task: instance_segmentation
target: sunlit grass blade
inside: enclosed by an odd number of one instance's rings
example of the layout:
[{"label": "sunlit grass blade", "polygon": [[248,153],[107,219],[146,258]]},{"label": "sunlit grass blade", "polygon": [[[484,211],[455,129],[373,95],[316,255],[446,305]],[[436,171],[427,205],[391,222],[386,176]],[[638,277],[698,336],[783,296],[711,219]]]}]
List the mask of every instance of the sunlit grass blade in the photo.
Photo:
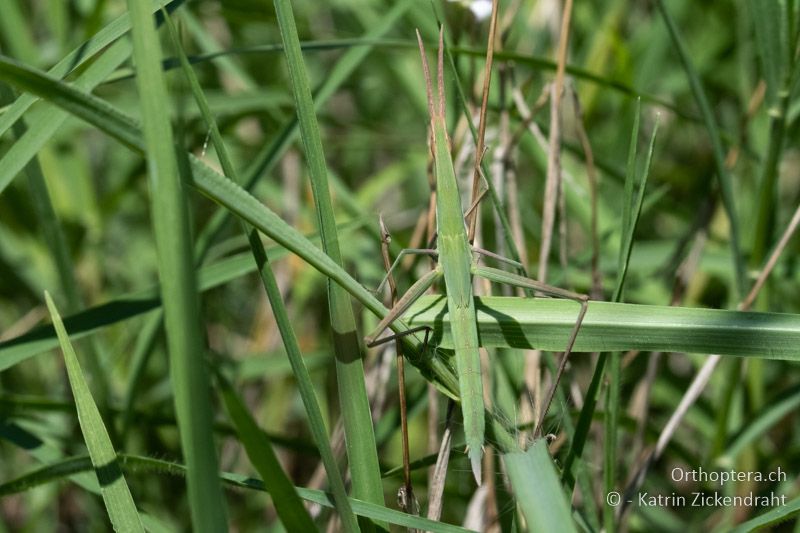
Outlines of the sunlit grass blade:
[{"label": "sunlit grass blade", "polygon": [[116,531],[144,531],[134,502],[127,484],[121,470],[117,456],[99,412],[84,377],[78,360],[57,310],[49,294],[45,293],[46,302],[63,351],[71,388],[74,396],[81,428],[91,459],[91,465],[95,470],[109,517]]},{"label": "sunlit grass blade", "polygon": [[[382,506],[350,498],[350,502],[356,514],[363,517],[399,526],[437,533],[464,533],[472,531],[461,527],[408,514]],[[5,496],[34,488],[92,468],[90,459],[84,455],[65,459],[29,473],[0,485],[0,496]],[[181,464],[138,455],[120,454],[121,465],[125,471],[141,473],[151,473],[182,476],[186,474],[186,467]],[[220,474],[221,481],[229,487],[249,491],[266,491],[265,485],[261,480],[238,474],[224,472]],[[297,487],[297,492],[302,499],[330,508],[334,507],[331,497],[323,491]]]},{"label": "sunlit grass blade", "polygon": [[[333,333],[333,343],[336,356],[337,388],[345,431],[345,439],[353,486],[353,494],[359,499],[383,505],[384,499],[370,410],[367,398],[360,342],[350,297],[342,287],[329,280],[328,285],[329,314]],[[275,0],[274,3],[292,85],[303,144],[311,182],[324,251],[338,266],[342,261],[327,176],[327,167],[313,101],[293,14],[291,3],[287,0]]]},{"label": "sunlit grass blade", "polygon": [[159,276],[162,286],[171,377],[182,448],[189,469],[187,482],[192,522],[196,528],[222,531],[227,528],[225,505],[217,476],[218,464],[212,429],[213,413],[209,395],[210,386],[201,327],[186,199],[180,179],[171,125],[166,85],[161,67],[161,49],[152,16],[147,6],[139,0],[129,0],[128,5],[131,20],[134,52],[149,178],[153,221],[157,253]]},{"label": "sunlit grass blade", "polygon": [[[249,238],[250,247],[262,281],[269,298],[278,327],[292,365],[311,424],[311,429],[319,448],[344,530],[349,532],[358,530],[357,522],[347,499],[346,490],[327,435],[320,408],[292,326],[265,250],[257,231],[245,222],[241,222],[243,231]],[[210,131],[211,138],[225,173],[233,182],[240,184],[241,180],[224,144],[217,124],[213,117],[199,82],[191,67],[181,46],[177,31],[168,15],[166,15],[167,26],[195,100]],[[280,471],[278,480],[283,473],[274,455],[260,458],[260,454],[272,454],[271,448],[259,450],[260,439],[253,436],[254,423],[229,390],[222,393],[230,413],[235,413],[241,433],[248,433],[249,437],[242,436],[249,456],[265,479],[270,478],[269,471],[276,468]],[[294,529],[304,530],[314,526],[301,504],[293,505],[291,496],[284,490],[284,497],[275,502],[277,507],[280,503],[296,522]],[[292,525],[284,521],[285,526]],[[284,485],[289,484],[286,478]]]},{"label": "sunlit grass blade", "polygon": [[[800,315],[773,313],[742,312],[725,310],[632,304],[591,301],[575,346],[575,352],[622,351],[632,350],[716,354],[778,360],[800,361],[796,343],[800,342]],[[564,345],[574,323],[576,303],[557,299],[497,297],[475,297],[481,346],[493,347],[537,348],[556,351]],[[452,349],[445,297],[439,296],[422,296],[405,314],[406,324],[410,326],[426,325],[434,328],[430,339],[442,348]]]},{"label": "sunlit grass blade", "polygon": [[247,453],[248,457],[264,481],[283,525],[290,531],[313,531],[316,527],[279,462],[266,435],[262,432],[249,412],[231,386],[222,375],[218,375],[217,380],[222,398],[231,419],[236,427],[238,436]]},{"label": "sunlit grass blade", "polygon": [[516,499],[527,521],[527,531],[547,531],[572,532],[576,531],[568,502],[549,453],[545,439],[538,439],[524,452],[505,453],[503,457]]}]

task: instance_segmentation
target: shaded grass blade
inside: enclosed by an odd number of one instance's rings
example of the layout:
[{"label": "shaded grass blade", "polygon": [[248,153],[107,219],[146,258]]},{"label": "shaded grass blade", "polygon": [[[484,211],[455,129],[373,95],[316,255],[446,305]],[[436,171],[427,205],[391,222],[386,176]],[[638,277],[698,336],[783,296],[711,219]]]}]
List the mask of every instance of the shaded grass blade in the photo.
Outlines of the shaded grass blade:
[{"label": "shaded grass blade", "polygon": [[[636,159],[639,125],[641,113],[641,103],[637,101],[637,112],[629,152],[624,198],[623,216],[617,278],[616,284],[612,298],[612,302],[622,302],[623,289],[633,246],[634,233],[641,213],[647,181],[658,129],[658,121],[653,130],[643,172],[641,178],[636,179]],[[618,420],[620,408],[621,385],[622,381],[621,352],[613,352],[611,356],[606,402],[605,433],[604,451],[605,455],[604,482],[606,494],[611,494],[615,487],[616,479]],[[610,533],[615,531],[615,510],[613,506],[606,504],[605,521],[605,530]],[[599,358],[595,372],[603,373],[603,366]],[[596,405],[596,397],[586,404]],[[605,353],[601,361],[605,363]]]},{"label": "shaded grass blade", "polygon": [[730,530],[730,533],[747,533],[757,531],[763,531],[771,529],[771,526],[775,526],[796,516],[800,510],[800,498],[796,498],[783,505],[778,506],[771,510],[738,525],[734,528]]},{"label": "shaded grass blade", "polygon": [[236,428],[239,438],[247,453],[248,457],[264,481],[272,498],[275,508],[282,523],[289,531],[314,531],[316,526],[302,503],[289,479],[285,473],[267,437],[260,429],[247,409],[226,379],[221,375],[217,375],[217,382],[227,411]]},{"label": "shaded grass blade", "polygon": [[[356,515],[400,526],[439,533],[464,533],[472,530],[453,525],[434,521],[356,499],[349,498]],[[76,456],[56,462],[0,485],[0,496],[18,493],[92,468],[90,460],[87,456]],[[143,456],[120,454],[119,458],[123,469],[130,473],[142,473],[149,472],[181,476],[187,473],[184,465]],[[247,490],[266,491],[265,485],[261,480],[237,474],[222,472],[219,477],[229,487]],[[333,506],[330,496],[321,491],[297,487],[296,489],[301,498],[329,508]]]},{"label": "shaded grass blade", "polygon": [[[366,393],[361,349],[350,297],[342,287],[328,280],[328,304],[336,358],[337,386],[344,425],[346,447],[353,484],[353,494],[360,499],[382,505],[384,499],[370,410]],[[324,252],[338,265],[342,265],[334,214],[329,191],[325,158],[320,134],[291,4],[288,0],[275,0],[274,3],[290,75],[304,149],[310,177]]]},{"label": "shaded grass blade", "polygon": [[[321,411],[292,326],[264,247],[256,230],[246,222],[242,222],[243,231],[248,236],[252,253],[269,300],[310,420],[311,430],[319,448],[344,531],[358,531],[357,522],[347,499],[346,490],[327,435]],[[223,387],[223,396],[228,410],[235,419],[249,456],[258,469],[264,479],[269,479],[271,470],[279,470],[274,475],[283,487],[282,496],[275,503],[277,509],[280,504],[294,524],[294,530],[306,530],[315,528],[310,517],[294,493],[287,490],[285,485],[290,485],[269,445],[263,446],[262,438],[258,434],[255,423],[220,375],[220,383]],[[213,117],[199,82],[181,46],[177,32],[170,18],[166,15],[167,26],[197,104],[208,127],[222,167],[226,175],[237,184],[241,181],[223,141],[217,124]],[[290,522],[284,520],[284,525],[293,526]]]},{"label": "shaded grass blade", "polygon": [[743,256],[741,250],[741,242],[738,217],[735,205],[733,185],[733,181],[725,163],[725,157],[720,132],[701,82],[700,78],[693,65],[685,44],[673,19],[665,5],[664,0],[657,0],[657,5],[667,27],[670,37],[679,57],[690,84],[691,89],[700,111],[711,142],[715,165],[719,181],[723,204],[729,220],[730,228],[730,243],[737,290],[738,294],[742,295],[746,294],[747,280]]},{"label": "shaded grass blade", "polygon": [[65,362],[77,409],[79,422],[91,459],[91,465],[95,470],[105,505],[110,519],[116,531],[144,531],[133,499],[120,467],[117,456],[99,412],[84,377],[78,360],[57,310],[49,294],[45,292],[45,299],[64,354]]},{"label": "shaded grass blade", "polygon": [[138,0],[128,0],[128,7],[131,18],[134,54],[137,68],[137,84],[142,112],[144,134],[159,275],[162,285],[170,369],[182,448],[188,467],[188,488],[192,522],[196,528],[223,532],[227,527],[225,506],[217,474],[218,468],[212,428],[213,412],[209,395],[210,387],[203,340],[199,319],[199,309],[186,201],[178,172],[178,165],[169,117],[168,97],[161,65],[161,50],[153,19],[146,5]]}]

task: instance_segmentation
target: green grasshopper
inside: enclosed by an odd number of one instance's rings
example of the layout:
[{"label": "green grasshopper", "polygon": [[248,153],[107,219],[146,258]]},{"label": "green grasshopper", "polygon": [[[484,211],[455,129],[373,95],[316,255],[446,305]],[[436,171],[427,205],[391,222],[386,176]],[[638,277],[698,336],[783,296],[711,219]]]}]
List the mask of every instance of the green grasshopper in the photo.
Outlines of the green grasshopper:
[{"label": "green grasshopper", "polygon": [[577,301],[581,307],[536,429],[538,432],[573,345],[588,305],[587,296],[547,285],[529,278],[499,269],[479,265],[473,254],[487,255],[515,265],[522,270],[522,265],[489,252],[472,247],[469,242],[450,152],[450,141],[446,129],[443,71],[443,33],[439,38],[437,79],[438,89],[438,108],[434,104],[434,96],[430,72],[421,35],[417,32],[426,84],[430,121],[431,147],[434,159],[434,172],[436,180],[436,216],[438,229],[436,249],[410,249],[402,251],[389,272],[397,265],[404,254],[426,254],[437,258],[437,266],[413,285],[364,341],[371,347],[393,338],[375,339],[409,308],[414,301],[443,276],[445,282],[451,331],[454,347],[467,449],[474,477],[480,486],[481,480],[481,461],[485,431],[483,389],[475,306],[471,278],[477,276],[493,281]]}]

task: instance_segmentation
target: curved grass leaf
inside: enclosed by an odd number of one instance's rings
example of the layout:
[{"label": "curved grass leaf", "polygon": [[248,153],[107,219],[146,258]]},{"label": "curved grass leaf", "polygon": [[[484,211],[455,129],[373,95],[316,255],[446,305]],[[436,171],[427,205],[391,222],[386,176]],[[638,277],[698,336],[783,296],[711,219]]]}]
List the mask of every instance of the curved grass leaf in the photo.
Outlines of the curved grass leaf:
[{"label": "curved grass leaf", "polygon": [[800,498],[795,498],[784,505],[780,505],[769,511],[757,517],[742,523],[730,530],[729,533],[747,533],[757,531],[764,531],[769,529],[796,516],[800,510]]},{"label": "curved grass leaf", "polygon": [[[47,72],[55,78],[62,78],[88,61],[130,30],[130,19],[127,12],[115,19],[64,57]],[[4,134],[25,112],[37,100],[37,96],[30,94],[23,94],[13,103],[5,108],[0,116],[0,137]],[[149,12],[156,12],[164,6],[170,11],[175,9],[186,0],[152,0]]]},{"label": "curved grass leaf", "polygon": [[84,377],[78,360],[57,310],[49,294],[45,291],[45,299],[63,352],[70,383],[75,400],[80,425],[100,487],[101,493],[110,519],[116,531],[144,531],[133,499],[120,467],[117,455],[114,449],[105,426]]},{"label": "curved grass leaf", "polygon": [[760,413],[755,413],[746,419],[746,425],[743,431],[733,438],[726,450],[717,460],[719,464],[728,466],[733,464],[739,454],[756,441],[763,440],[770,430],[788,415],[800,407],[800,387],[795,387],[783,394],[775,401],[765,406]]}]

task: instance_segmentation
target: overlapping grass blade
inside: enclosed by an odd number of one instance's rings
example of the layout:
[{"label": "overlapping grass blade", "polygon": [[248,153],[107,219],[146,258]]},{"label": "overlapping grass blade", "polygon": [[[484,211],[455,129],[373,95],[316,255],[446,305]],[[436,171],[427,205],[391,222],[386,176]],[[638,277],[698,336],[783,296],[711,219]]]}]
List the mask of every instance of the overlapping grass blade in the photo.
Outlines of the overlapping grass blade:
[{"label": "overlapping grass blade", "polygon": [[45,292],[45,297],[50,314],[61,345],[72,391],[74,396],[81,428],[99,484],[108,515],[116,531],[144,531],[133,499],[120,467],[117,456],[99,412],[84,377],[78,360],[57,310],[49,294]]},{"label": "overlapping grass blade", "polygon": [[223,532],[227,527],[225,506],[217,475],[218,467],[212,427],[213,413],[209,395],[210,387],[200,320],[186,197],[181,182],[171,126],[166,85],[161,67],[161,50],[152,16],[145,4],[138,0],[129,0],[128,6],[131,19],[134,55],[137,69],[137,83],[143,120],[144,145],[148,166],[153,222],[157,252],[159,276],[162,286],[171,377],[182,448],[188,467],[188,489],[192,522],[196,528]]},{"label": "overlapping grass blade", "polygon": [[[576,352],[617,351],[637,350],[729,355],[769,360],[800,361],[800,354],[797,349],[800,338],[800,314],[766,313],[619,303],[592,301],[574,348]],[[478,297],[476,301],[480,343],[486,347],[538,348],[555,351],[565,343],[574,321],[574,302],[542,298]],[[423,296],[411,306],[404,317],[408,326],[428,325],[434,329],[431,338],[436,345],[448,350],[452,347],[445,301],[442,296]]]},{"label": "overlapping grass blade", "polygon": [[[27,130],[9,149],[0,160],[0,194],[11,183],[14,178],[39,152],[42,148],[53,136],[63,124],[68,116],[67,112],[49,105],[31,110]],[[130,56],[131,48],[130,43],[124,40],[120,40],[115,43],[83,72],[75,82],[75,86],[90,92],[95,87],[104,80],[121,64]],[[22,101],[22,97],[16,101]]]},{"label": "overlapping grass blade", "polygon": [[222,375],[218,373],[217,380],[221,395],[229,415],[236,428],[239,438],[247,453],[248,457],[264,481],[283,525],[290,531],[313,531],[316,527],[276,456],[268,439],[260,429],[250,413],[231,386]]},{"label": "overlapping grass blade", "polygon": [[[249,238],[250,247],[263,284],[267,293],[303,399],[311,424],[311,429],[320,451],[344,530],[349,532],[358,530],[357,522],[347,499],[346,490],[327,435],[320,408],[292,326],[264,247],[256,230],[242,220],[243,231]],[[267,442],[263,443],[254,422],[224,381],[220,381],[223,387],[223,397],[229,412],[236,423],[248,454],[265,480],[274,475],[276,481],[284,481],[275,488],[290,484]],[[215,147],[225,174],[236,183],[242,182],[226,148],[217,124],[213,117],[199,82],[191,67],[181,46],[177,31],[167,14],[166,19],[169,32],[197,104],[210,131],[211,138]],[[293,530],[306,530],[315,526],[294,493],[285,489],[272,496],[277,509],[280,504],[294,524]],[[284,524],[291,529],[292,524],[284,519]]]},{"label": "overlapping grass blade", "polygon": [[[55,78],[62,78],[91,59],[98,53],[105,49],[130,30],[130,19],[127,12],[115,19],[64,57],[48,71],[49,75]],[[0,114],[0,137],[4,134],[24,113],[38,98],[31,94],[23,94],[12,104]],[[151,0],[150,12],[156,12],[164,5],[171,12],[186,0]]]},{"label": "overlapping grass blade", "polygon": [[[337,388],[344,426],[346,447],[353,484],[353,493],[357,498],[380,505],[384,504],[383,492],[369,404],[367,398],[360,342],[350,297],[342,287],[329,280],[328,285],[329,314],[336,357]],[[291,4],[288,0],[275,0],[274,3],[291,80],[317,214],[323,248],[334,263],[341,266],[342,262],[333,209],[328,184],[327,167],[308,78],[303,59]]]},{"label": "overlapping grass blade", "polygon": [[[399,526],[438,533],[466,533],[472,530],[453,525],[434,521],[356,499],[350,498],[351,506],[356,514],[363,517]],[[85,456],[76,456],[59,461],[0,485],[0,496],[5,496],[27,490],[40,485],[62,479],[66,476],[92,469],[90,459]],[[182,476],[187,473],[184,465],[143,456],[120,454],[121,465],[127,473],[144,473],[149,472]],[[266,491],[265,485],[261,480],[237,474],[222,472],[219,477],[229,487],[246,490]],[[334,506],[329,495],[321,491],[297,487],[296,489],[301,498],[329,508]]]},{"label": "overlapping grass blade", "polygon": [[725,163],[725,156],[720,132],[698,74],[694,67],[682,37],[663,0],[657,0],[657,6],[667,27],[671,39],[688,79],[694,98],[698,105],[710,140],[723,203],[730,224],[730,244],[737,291],[740,296],[746,294],[747,281],[744,260],[741,249],[741,240],[738,216],[735,205],[733,181]]},{"label": "overlapping grass blade", "polygon": [[517,502],[526,518],[528,531],[557,531],[567,533],[577,531],[571,515],[570,507],[548,451],[546,440],[542,438],[535,441],[526,452],[516,452],[503,454],[503,459],[506,465],[506,470],[511,481]]},{"label": "overlapping grass blade", "polygon": [[[64,319],[75,340],[107,326],[141,315],[161,306],[161,286],[154,286],[123,295],[113,300],[74,314]],[[27,333],[4,342],[0,343],[0,372],[22,361],[51,349],[57,346],[57,339],[52,326],[41,326]],[[251,252],[234,255],[204,267],[198,273],[198,290],[202,292],[215,288],[254,271],[257,267],[253,262]],[[274,259],[280,259],[289,252],[282,246],[272,246],[266,252]],[[341,225],[340,231],[349,232],[362,224],[360,222]],[[319,239],[315,234],[308,237],[313,243]]]},{"label": "overlapping grass blade", "polygon": [[[630,145],[625,186],[620,248],[618,260],[618,270],[616,283],[611,302],[621,302],[633,244],[634,234],[640,216],[658,128],[657,121],[652,134],[644,168],[641,177],[637,179],[636,164],[639,124],[641,113],[641,103],[637,102],[636,118]],[[606,494],[610,494],[615,490],[617,478],[616,471],[618,451],[617,442],[622,380],[621,353],[614,351],[611,355],[606,402],[605,433],[604,451],[605,459],[604,477]],[[607,504],[604,516],[605,528],[609,533],[615,531],[615,508]],[[604,353],[599,359],[595,372],[601,374],[606,355]],[[591,391],[596,394],[596,389]],[[596,402],[593,400],[587,404]]]}]

